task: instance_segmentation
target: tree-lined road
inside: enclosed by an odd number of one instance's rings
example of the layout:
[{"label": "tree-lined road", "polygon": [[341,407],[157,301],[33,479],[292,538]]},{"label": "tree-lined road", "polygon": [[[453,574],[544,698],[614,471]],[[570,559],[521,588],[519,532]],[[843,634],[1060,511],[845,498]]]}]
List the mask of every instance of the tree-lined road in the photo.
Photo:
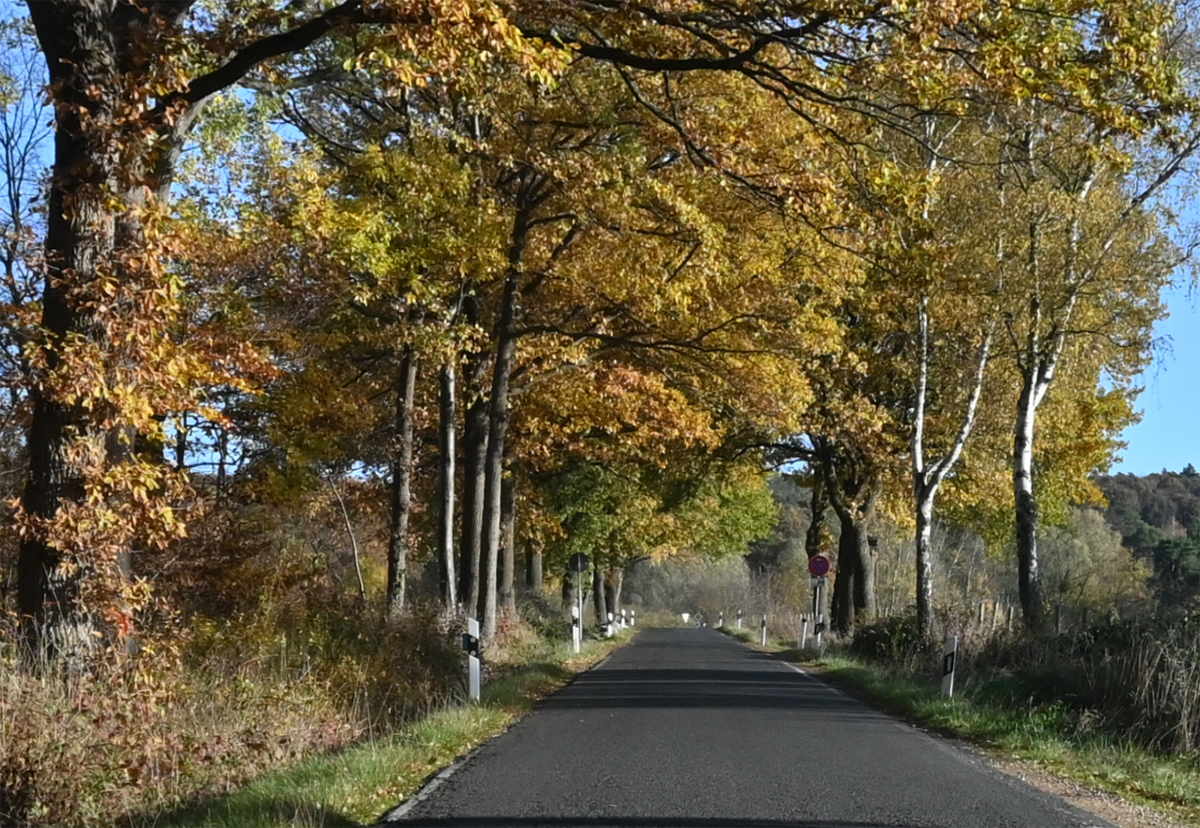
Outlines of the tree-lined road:
[{"label": "tree-lined road", "polygon": [[395,825],[482,828],[553,826],[684,828],[882,828],[886,826],[956,828],[1058,828],[1107,825],[1056,798],[997,771],[978,758],[878,712],[772,658],[708,629],[652,629],[581,677],[412,803],[388,815]]}]

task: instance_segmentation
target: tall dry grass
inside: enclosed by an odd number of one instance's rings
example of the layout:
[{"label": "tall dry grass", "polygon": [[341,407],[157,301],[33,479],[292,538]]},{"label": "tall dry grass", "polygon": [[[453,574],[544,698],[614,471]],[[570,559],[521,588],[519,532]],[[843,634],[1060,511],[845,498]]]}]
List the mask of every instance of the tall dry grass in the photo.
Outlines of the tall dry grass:
[{"label": "tall dry grass", "polygon": [[[996,705],[1016,709],[1062,707],[1068,735],[1101,736],[1115,743],[1130,742],[1165,755],[1188,755],[1200,750],[1200,618],[1187,614],[1159,614],[1124,620],[1108,619],[1062,634],[1031,634],[1001,629],[984,633],[977,631],[961,639],[957,685],[961,691]],[[851,647],[855,653],[902,672],[932,676],[941,656],[940,646],[923,646],[915,636],[915,617],[903,616],[858,630]]]},{"label": "tall dry grass", "polygon": [[146,641],[138,656],[96,663],[85,674],[67,677],[51,667],[36,671],[18,669],[9,628],[0,654],[0,828],[83,828],[145,818],[199,797],[226,791],[250,778],[319,752],[336,750],[442,705],[460,695],[461,669],[456,625],[429,607],[418,607],[399,624],[382,625],[374,608],[342,606],[339,612],[314,613],[303,626],[282,627],[261,616],[217,623],[199,620],[179,631],[174,642]]}]

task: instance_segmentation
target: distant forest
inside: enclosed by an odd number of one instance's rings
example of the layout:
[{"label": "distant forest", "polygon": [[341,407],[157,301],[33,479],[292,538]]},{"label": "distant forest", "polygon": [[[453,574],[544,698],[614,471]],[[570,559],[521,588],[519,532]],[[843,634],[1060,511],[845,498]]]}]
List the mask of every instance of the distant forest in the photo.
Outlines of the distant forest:
[{"label": "distant forest", "polygon": [[1200,473],[1190,464],[1181,472],[1164,472],[1140,476],[1124,474],[1102,477],[1096,481],[1110,503],[1105,514],[1106,522],[1121,534],[1124,544],[1139,559],[1149,563],[1153,571],[1153,585],[1160,602],[1177,605],[1188,602],[1200,595]]}]

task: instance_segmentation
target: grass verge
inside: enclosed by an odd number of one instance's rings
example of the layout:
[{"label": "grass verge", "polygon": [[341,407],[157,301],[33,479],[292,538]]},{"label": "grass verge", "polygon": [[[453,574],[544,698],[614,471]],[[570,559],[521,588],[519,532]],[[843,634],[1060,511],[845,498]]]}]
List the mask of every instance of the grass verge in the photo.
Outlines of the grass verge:
[{"label": "grass verge", "polygon": [[574,656],[567,645],[538,651],[539,661],[512,667],[485,685],[481,704],[456,706],[436,711],[390,735],[336,753],[315,757],[283,770],[263,775],[241,788],[166,815],[129,824],[134,828],[347,828],[374,823],[381,814],[416,793],[426,778],[483,742],[505,730],[547,694],[567,684],[573,676],[598,662],[628,637],[624,635],[610,640],[586,642],[583,653]]},{"label": "grass verge", "polygon": [[1113,793],[1130,801],[1159,809],[1192,823],[1200,822],[1200,775],[1197,755],[1171,757],[1155,755],[1138,746],[1114,740],[1070,715],[1061,704],[1039,705],[1017,704],[998,687],[999,679],[969,684],[951,700],[940,697],[940,683],[892,671],[841,653],[832,653],[808,666],[830,682],[896,715],[946,735],[962,739],[999,757],[1023,761],[1096,789]]}]

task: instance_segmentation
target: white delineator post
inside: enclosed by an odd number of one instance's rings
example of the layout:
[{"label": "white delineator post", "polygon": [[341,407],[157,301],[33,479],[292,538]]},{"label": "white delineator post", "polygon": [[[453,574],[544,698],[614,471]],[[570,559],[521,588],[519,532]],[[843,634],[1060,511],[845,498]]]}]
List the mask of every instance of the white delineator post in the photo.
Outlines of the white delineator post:
[{"label": "white delineator post", "polygon": [[581,650],[581,609],[577,606],[571,607],[572,621],[572,640],[574,653],[578,654]]},{"label": "white delineator post", "polygon": [[946,698],[951,698],[953,694],[957,655],[958,637],[953,635],[947,637],[943,661],[941,695]]},{"label": "white delineator post", "polygon": [[760,629],[760,645],[765,647],[767,643],[767,617],[764,613],[762,617]]},{"label": "white delineator post", "polygon": [[614,633],[614,615],[610,611],[607,615],[607,624],[605,628],[605,633],[606,637],[611,637]]},{"label": "white delineator post", "polygon": [[737,622],[736,626],[739,631],[742,627],[743,612],[740,608],[737,612]]},{"label": "white delineator post", "polygon": [[578,620],[578,634],[580,646],[583,638],[584,612],[582,580],[582,573],[576,574],[577,596]]},{"label": "white delineator post", "polygon": [[470,702],[479,702],[481,697],[481,664],[479,654],[479,642],[480,630],[479,623],[475,618],[470,618],[467,623],[468,629],[467,635],[468,653],[468,693]]},{"label": "white delineator post", "polygon": [[798,644],[797,649],[802,651],[805,647],[807,642],[809,620],[806,615],[801,618],[800,629],[800,633],[798,639]]},{"label": "white delineator post", "polygon": [[630,614],[630,626],[636,626],[636,617],[635,619],[636,611],[631,609]]}]

